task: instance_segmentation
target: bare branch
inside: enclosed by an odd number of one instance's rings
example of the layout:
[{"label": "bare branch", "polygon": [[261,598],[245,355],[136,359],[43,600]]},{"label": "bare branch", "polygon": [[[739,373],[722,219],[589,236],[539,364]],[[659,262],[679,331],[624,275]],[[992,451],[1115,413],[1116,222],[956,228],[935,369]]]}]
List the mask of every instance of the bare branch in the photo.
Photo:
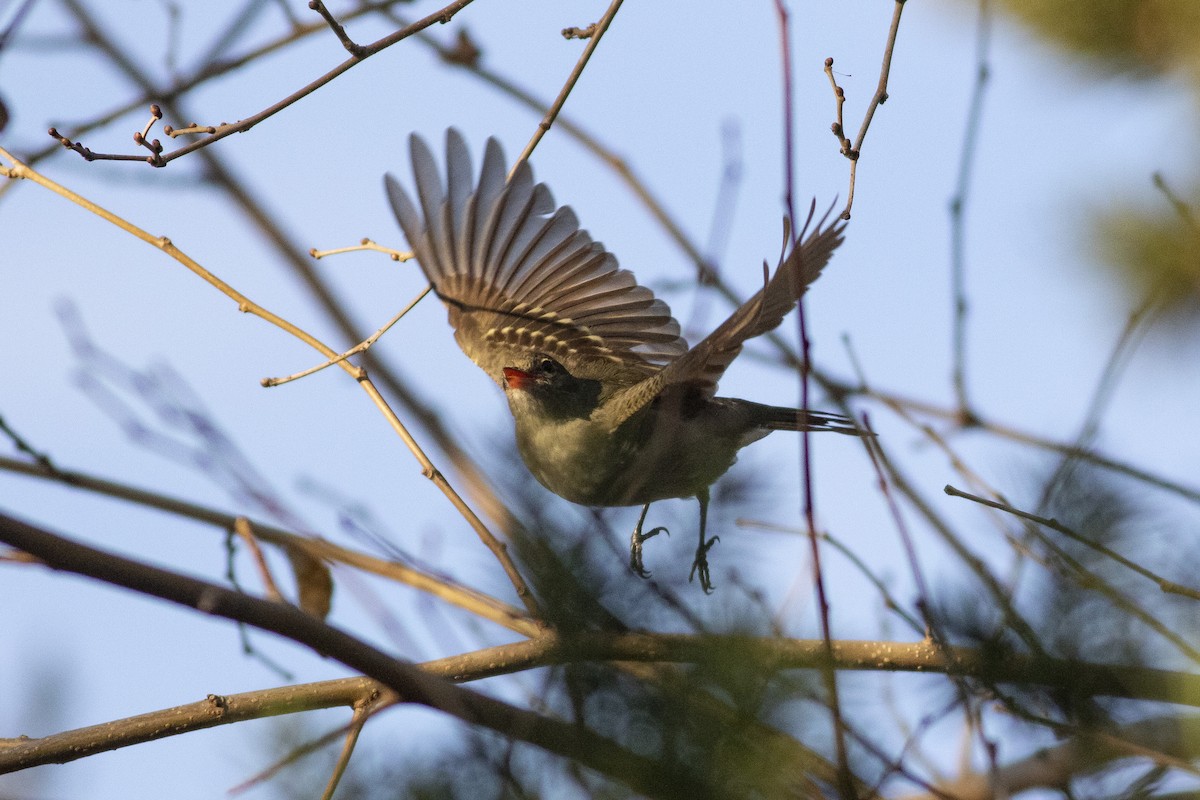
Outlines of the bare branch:
[{"label": "bare branch", "polygon": [[[289,551],[294,549],[314,558],[342,563],[410,586],[523,635],[534,635],[541,629],[521,610],[459,583],[444,575],[432,574],[409,565],[383,559],[343,547],[322,539],[307,538],[276,527],[255,522],[255,532],[260,539]],[[231,530],[237,516],[175,498],[74,471],[50,471],[40,466],[0,456],[0,469],[39,478],[61,482],[71,487],[116,498],[210,524],[222,530]]]},{"label": "bare branch", "polygon": [[971,494],[948,485],[944,489],[945,493],[951,496],[960,497],[985,506],[997,509],[1056,531],[1079,543],[1092,549],[1124,567],[1155,583],[1162,592],[1179,595],[1200,601],[1200,589],[1191,588],[1165,578],[1123,556],[1110,548],[1088,537],[1084,536],[1054,519],[1023,511],[1005,503]]},{"label": "bare branch", "polygon": [[622,4],[624,0],[613,0],[601,20],[592,26],[587,37],[589,41],[556,99],[550,106],[538,126],[533,136],[514,164],[509,174],[512,175],[521,164],[527,161],[541,139],[553,124],[599,43]]},{"label": "bare branch", "polygon": [[519,708],[429,675],[413,664],[396,658],[290,605],[250,597],[210,583],[123,558],[68,540],[0,513],[0,541],[41,558],[50,567],[88,576],[207,613],[267,630],[308,647],[388,686],[404,701],[437,709],[470,724],[478,725],[575,760],[653,797],[693,798],[713,795],[714,789],[678,766],[640,756],[585,728]]},{"label": "bare branch", "polygon": [[953,301],[952,370],[952,383],[960,412],[965,421],[973,417],[967,391],[966,370],[966,335],[968,302],[965,285],[966,262],[965,249],[965,213],[971,187],[972,168],[976,158],[978,138],[981,130],[983,102],[990,75],[991,13],[988,0],[980,0],[976,33],[976,78],[972,91],[960,155],[955,191],[950,203],[951,231],[951,281]]},{"label": "bare branch", "polygon": [[879,79],[876,90],[866,110],[857,135],[852,146],[845,135],[842,114],[842,106],[845,100],[844,91],[838,85],[832,74],[833,58],[826,58],[824,70],[830,81],[834,91],[837,110],[837,118],[833,126],[834,135],[838,138],[841,152],[850,162],[849,190],[846,204],[840,216],[844,220],[850,220],[855,194],[857,168],[867,133],[877,108],[888,100],[889,95],[887,89],[892,60],[905,0],[896,0],[894,7],[892,20],[885,45]]},{"label": "bare branch", "polygon": [[[322,13],[352,54],[350,58],[286,97],[259,112],[234,123],[222,123],[214,127],[213,132],[164,155],[158,143],[139,142],[152,150],[150,157],[110,154],[98,154],[60,135],[54,128],[49,134],[58,139],[63,146],[76,151],[88,161],[100,159],[109,160],[144,161],[155,167],[164,167],[171,162],[234,134],[249,131],[258,124],[316,91],[375,54],[434,24],[447,22],[459,11],[469,5],[474,0],[455,0],[439,10],[369,45],[355,45],[349,40],[341,26],[336,23],[320,3],[315,1],[310,6]],[[99,41],[105,38],[86,10],[75,0],[63,0],[84,27],[84,36],[92,41]],[[128,69],[135,69],[123,58]],[[190,129],[200,129],[194,123]]]},{"label": "bare branch", "polygon": [[498,560],[520,598],[532,615],[538,614],[536,600],[507,551],[507,546],[495,537],[431,461],[367,375],[365,369],[337,360],[337,353],[318,339],[292,323],[253,302],[181,251],[167,237],[155,237],[120,217],[45,177],[0,147],[0,157],[9,161],[13,166],[4,169],[8,177],[29,179],[90,211],[139,239],[158,248],[237,303],[239,310],[259,317],[301,340],[330,359],[354,378],[368,395],[421,466],[423,475],[442,491]]}]

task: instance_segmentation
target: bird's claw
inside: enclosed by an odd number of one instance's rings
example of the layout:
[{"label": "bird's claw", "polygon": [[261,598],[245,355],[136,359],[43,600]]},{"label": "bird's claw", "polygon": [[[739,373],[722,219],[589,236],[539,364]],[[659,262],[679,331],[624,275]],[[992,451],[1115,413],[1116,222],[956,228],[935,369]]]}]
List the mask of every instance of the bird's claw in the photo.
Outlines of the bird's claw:
[{"label": "bird's claw", "polygon": [[647,540],[661,533],[669,534],[668,528],[662,526],[656,527],[645,533],[642,532],[640,522],[631,536],[630,551],[630,567],[633,572],[643,579],[649,578],[651,573],[644,568],[642,553],[643,543]]},{"label": "bird's claw", "polygon": [[695,558],[689,576],[690,582],[699,574],[701,587],[705,594],[711,594],[715,588],[711,581],[710,568],[707,559],[707,553],[719,540],[719,536],[715,536],[703,542],[697,548]]}]

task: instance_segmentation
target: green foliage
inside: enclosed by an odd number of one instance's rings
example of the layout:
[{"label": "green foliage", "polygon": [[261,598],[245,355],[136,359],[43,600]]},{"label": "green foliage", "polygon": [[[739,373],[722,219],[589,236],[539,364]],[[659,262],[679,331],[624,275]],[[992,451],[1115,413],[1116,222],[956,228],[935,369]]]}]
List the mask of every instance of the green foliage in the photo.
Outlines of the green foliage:
[{"label": "green foliage", "polygon": [[1166,311],[1189,317],[1200,316],[1200,231],[1195,222],[1169,209],[1155,213],[1140,209],[1124,208],[1101,213],[1096,219],[1093,239],[1099,257],[1117,269],[1142,295],[1154,297]]},{"label": "green foliage", "polygon": [[1003,7],[1024,23],[1046,38],[1069,51],[1092,59],[1094,63],[1115,71],[1154,74],[1182,67],[1192,69],[1194,80],[1197,76],[1196,68],[1200,64],[1200,4],[1192,0],[1039,0],[1004,0]]}]

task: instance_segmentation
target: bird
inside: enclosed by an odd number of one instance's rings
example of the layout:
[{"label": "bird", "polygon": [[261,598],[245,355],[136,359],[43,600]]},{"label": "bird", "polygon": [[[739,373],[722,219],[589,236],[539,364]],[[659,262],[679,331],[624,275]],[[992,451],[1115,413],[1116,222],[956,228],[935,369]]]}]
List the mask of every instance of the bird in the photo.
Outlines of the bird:
[{"label": "bird", "polygon": [[697,344],[690,348],[669,308],[585,231],[570,206],[556,206],[549,187],[535,181],[530,163],[523,159],[509,175],[503,150],[496,138],[488,138],[478,178],[465,137],[452,127],[446,133],[445,183],[431,147],[416,133],[409,137],[415,200],[391,173],[383,178],[390,205],[415,258],[436,295],[446,307],[457,344],[504,392],[515,423],[516,446],[528,470],[545,488],[571,502],[587,506],[643,506],[630,542],[630,569],[646,578],[641,546],[665,527],[642,532],[650,503],[669,498],[696,498],[700,504],[699,540],[689,579],[698,575],[705,594],[714,590],[706,554],[720,537],[706,538],[710,486],[732,466],[740,449],[775,430],[865,433],[851,418],[839,414],[774,406],[716,395],[717,382],[748,340],[777,328],[842,243],[845,224],[823,218],[804,236],[814,218],[815,200],[798,238],[769,279],[764,261],[764,286]]}]

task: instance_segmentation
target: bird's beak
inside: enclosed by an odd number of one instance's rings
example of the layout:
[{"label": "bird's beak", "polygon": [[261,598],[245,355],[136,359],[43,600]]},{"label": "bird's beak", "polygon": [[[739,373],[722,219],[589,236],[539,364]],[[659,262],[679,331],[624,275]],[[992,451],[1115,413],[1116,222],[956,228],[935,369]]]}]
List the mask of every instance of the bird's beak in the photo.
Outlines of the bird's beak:
[{"label": "bird's beak", "polygon": [[534,381],[534,377],[531,373],[512,367],[504,367],[502,371],[508,388],[522,390],[529,389]]}]

